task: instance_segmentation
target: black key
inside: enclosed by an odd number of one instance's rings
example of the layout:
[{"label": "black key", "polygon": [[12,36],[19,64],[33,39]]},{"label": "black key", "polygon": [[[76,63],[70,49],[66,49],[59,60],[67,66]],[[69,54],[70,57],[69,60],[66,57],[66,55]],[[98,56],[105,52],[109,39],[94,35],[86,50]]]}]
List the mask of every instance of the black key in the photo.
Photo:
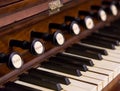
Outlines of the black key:
[{"label": "black key", "polygon": [[113,41],[103,39],[99,37],[92,35],[90,36],[88,36],[87,39],[93,40],[101,42],[105,43],[104,42],[109,44],[110,45],[115,45]]},{"label": "black key", "polygon": [[59,71],[64,73],[73,75],[77,76],[81,76],[81,74],[80,70],[68,67],[64,65],[54,63],[50,62],[43,62],[41,66],[45,68],[47,68],[53,70]]},{"label": "black key", "polygon": [[9,82],[5,84],[5,88],[9,89],[13,91],[13,90],[16,91],[42,91],[40,90],[35,89],[28,87],[24,86],[13,82]]},{"label": "black key", "polygon": [[[44,87],[55,90],[59,91],[63,89],[62,88],[59,83],[53,82],[45,79],[41,79],[37,77],[32,76],[27,74],[22,74],[21,76],[20,74],[20,79],[18,80],[22,81],[36,85]],[[16,91],[17,91],[17,90],[16,89]]]},{"label": "black key", "polygon": [[113,27],[102,27],[104,28],[100,28],[99,31],[100,32],[106,34],[110,34],[116,36],[120,37],[119,36],[120,34],[119,30],[118,30]]},{"label": "black key", "polygon": [[106,34],[98,32],[93,32],[94,35],[96,35],[105,37],[113,39],[120,41],[120,37],[114,35],[114,36],[110,34]]},{"label": "black key", "polygon": [[120,24],[120,18],[118,19],[114,20],[116,21],[111,22],[111,24]]},{"label": "black key", "polygon": [[6,88],[0,88],[0,91],[12,91],[14,90],[10,90]]},{"label": "black key", "polygon": [[81,71],[88,71],[88,69],[86,65],[82,63],[77,64],[73,63],[70,62],[65,60],[54,57],[52,57],[49,59],[51,63],[52,62],[59,64],[64,65],[70,68],[76,69],[77,71],[77,69]]},{"label": "black key", "polygon": [[107,51],[103,49],[96,48],[92,47],[79,44],[73,44],[72,47],[73,48],[80,50],[82,49],[85,50],[89,50],[99,53],[103,55],[108,55]]},{"label": "black key", "polygon": [[81,49],[81,50],[76,49],[71,47],[70,49],[70,47],[66,49],[65,52],[73,54],[87,57],[95,59],[102,60],[103,59],[101,54],[99,53],[98,53],[91,51],[87,50],[89,51],[85,51]]},{"label": "black key", "polygon": [[115,28],[117,27],[111,26],[106,26],[104,27],[99,29],[99,32],[104,33],[111,34],[119,36],[120,32],[119,29]]},{"label": "black key", "polygon": [[99,41],[95,39],[91,39],[87,38],[80,41],[83,43],[89,44],[102,47],[110,49],[115,49],[115,45],[113,44],[108,43],[103,41]]},{"label": "black key", "polygon": [[109,34],[113,36],[115,36],[119,37],[119,33],[110,31],[105,31],[99,30],[100,33]]},{"label": "black key", "polygon": [[105,27],[98,29],[101,31],[105,31],[109,32],[118,33],[120,34],[119,28],[120,29],[119,27],[112,25],[108,25],[110,26],[103,26]]},{"label": "black key", "polygon": [[114,44],[114,45],[118,46],[120,42],[118,40],[114,39],[101,36],[93,34],[92,35],[91,34],[92,38],[101,40],[102,41],[108,42]]},{"label": "black key", "polygon": [[66,85],[70,84],[70,82],[68,78],[64,76],[52,73],[40,70],[36,69],[30,69],[28,74],[36,77],[48,79],[58,83],[66,84]]},{"label": "black key", "polygon": [[62,60],[66,60],[67,63],[67,61],[75,64],[77,64],[82,63],[88,65],[89,66],[93,66],[94,64],[92,60],[84,58],[72,56],[73,55],[68,55],[60,53],[59,53],[55,56],[58,58]]},{"label": "black key", "polygon": [[120,19],[117,20],[112,22],[111,21],[111,26],[115,26],[119,28],[120,28]]},{"label": "black key", "polygon": [[115,23],[115,25],[111,23],[110,28],[111,26],[113,30],[110,31],[114,31],[120,33],[119,29],[120,31],[120,25],[118,26],[117,27]]}]

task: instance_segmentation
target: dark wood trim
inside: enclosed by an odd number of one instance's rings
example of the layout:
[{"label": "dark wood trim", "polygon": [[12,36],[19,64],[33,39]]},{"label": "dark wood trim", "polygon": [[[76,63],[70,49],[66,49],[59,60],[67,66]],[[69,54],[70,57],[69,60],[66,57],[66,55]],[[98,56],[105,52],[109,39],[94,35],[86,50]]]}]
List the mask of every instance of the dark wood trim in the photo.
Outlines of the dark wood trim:
[{"label": "dark wood trim", "polygon": [[[22,28],[27,27],[30,25],[34,24],[40,21],[41,20],[46,18],[49,17],[48,4],[50,2],[46,2],[44,3],[43,3],[39,5],[23,10],[9,15],[2,18],[0,18],[0,35],[8,34],[9,32],[13,32],[14,30],[18,30]],[[86,0],[82,0],[80,1],[76,0],[76,3],[75,1],[67,2],[70,0],[65,0],[64,2],[64,4],[65,2],[64,7],[62,7],[60,12],[57,13],[60,13],[65,10],[71,7],[73,7],[83,2],[88,1]],[[7,30],[11,28],[12,26],[12,28],[13,29],[8,32]],[[27,11],[27,16],[26,14]]]},{"label": "dark wood trim", "polygon": [[0,8],[10,5],[23,1],[24,0],[0,0]]}]

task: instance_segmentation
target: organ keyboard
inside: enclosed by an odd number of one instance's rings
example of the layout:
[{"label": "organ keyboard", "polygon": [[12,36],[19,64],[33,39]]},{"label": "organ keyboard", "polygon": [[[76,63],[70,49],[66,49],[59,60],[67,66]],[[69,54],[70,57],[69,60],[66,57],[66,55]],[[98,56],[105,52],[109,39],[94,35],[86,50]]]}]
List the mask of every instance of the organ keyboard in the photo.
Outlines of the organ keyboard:
[{"label": "organ keyboard", "polygon": [[[120,74],[120,40],[119,33],[120,13],[120,1],[118,0],[71,0],[10,0],[1,0],[0,3],[0,50],[0,91],[47,91],[56,91],[54,90],[63,91],[119,91],[120,87],[119,85],[120,77],[119,72]],[[23,50],[27,48],[29,50]]]}]

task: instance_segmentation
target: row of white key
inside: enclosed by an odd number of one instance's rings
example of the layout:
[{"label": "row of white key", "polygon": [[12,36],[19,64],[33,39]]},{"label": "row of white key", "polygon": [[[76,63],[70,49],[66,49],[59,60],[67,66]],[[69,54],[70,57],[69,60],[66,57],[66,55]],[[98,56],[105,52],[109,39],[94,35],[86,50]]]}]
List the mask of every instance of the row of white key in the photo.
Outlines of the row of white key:
[{"label": "row of white key", "polygon": [[[75,76],[64,73],[49,69],[41,67],[37,68],[37,69],[49,72],[61,75],[68,77],[68,78],[76,81],[77,82],[79,82],[76,84],[79,84],[79,87],[84,89],[88,91],[101,91],[102,87],[103,89],[103,84],[102,80],[98,80],[98,79],[91,78],[84,76]],[[75,85],[75,83],[73,82],[70,83]],[[70,79],[70,81],[71,81],[71,80]],[[79,89],[79,91],[80,91],[80,90]],[[82,91],[82,90],[81,89],[81,91]]]},{"label": "row of white key", "polygon": [[[71,83],[71,84],[67,86],[67,85],[60,84],[62,85],[60,86],[64,89],[61,91],[75,91],[73,90],[78,91],[101,91],[103,87],[104,88],[110,81],[111,83],[111,80],[119,74],[120,70],[119,71],[120,67],[120,64],[116,64],[119,63],[120,63],[118,59],[120,58],[119,55],[119,51],[107,49],[108,53],[109,51],[109,56],[103,56],[104,60],[100,61],[93,59],[92,60],[94,63],[95,64],[94,67],[92,67],[88,66],[89,71],[85,72],[81,72],[83,75],[79,77],[70,75],[65,73],[59,72],[52,70],[40,67],[37,69],[47,71],[49,72],[58,74],[63,75],[69,77],[69,79]],[[37,89],[39,89],[43,91],[53,91],[53,90],[39,86],[38,86],[28,83],[21,81],[16,81],[15,83],[23,85]],[[69,54],[68,52],[68,55],[77,56],[79,55],[77,55]],[[103,47],[102,49],[104,49]]]},{"label": "row of white key", "polygon": [[[91,59],[95,65],[93,66],[95,67],[90,67],[88,66],[89,71],[91,71],[97,73],[103,74],[108,76],[109,82],[111,82],[111,80],[117,76],[120,72],[120,66],[119,62],[120,64],[119,57],[120,59],[119,54],[120,53],[115,50],[117,52],[113,52],[114,50],[113,51],[109,49],[107,50],[109,50],[108,54],[110,55],[104,56],[103,57],[104,60],[101,61],[89,58],[87,59]],[[80,56],[76,55],[68,53],[63,53],[65,54],[79,57]],[[89,75],[90,78],[90,75],[88,74],[87,73],[85,74]],[[88,57],[84,57],[82,58],[86,58]],[[100,48],[103,49],[105,48]],[[91,75],[92,76],[93,76],[95,75]],[[112,55],[113,54],[115,55]]]},{"label": "row of white key", "polygon": [[[79,42],[78,44],[79,44],[92,47],[94,48],[103,49],[107,51],[108,52],[108,56],[109,55],[114,57],[114,55],[110,55],[112,53],[113,54],[117,54],[115,55],[119,54],[120,54],[120,50],[114,49],[110,49],[106,48],[93,45],[84,43]],[[116,57],[117,56],[115,56],[115,57]]]},{"label": "row of white key", "polygon": [[[108,70],[113,71],[114,75],[115,78],[119,73],[120,71],[120,64],[116,63],[106,60],[100,60],[102,61],[98,60],[89,58],[77,55],[69,53],[64,53],[62,54],[71,55],[72,56],[85,58],[90,59],[93,61],[94,65],[94,67],[95,67]],[[118,57],[118,59],[119,59],[119,58]]]},{"label": "row of white key", "polygon": [[[38,90],[47,91],[56,91],[48,88],[47,88],[36,85],[25,82],[17,80],[16,82],[15,80],[15,83],[26,86],[27,87],[33,88]],[[63,89],[63,90],[60,91],[75,91],[73,90],[80,91],[88,91],[84,89],[79,87],[80,86],[76,86],[71,84],[67,86],[67,85],[60,84]],[[95,91],[97,90],[92,90]]]}]

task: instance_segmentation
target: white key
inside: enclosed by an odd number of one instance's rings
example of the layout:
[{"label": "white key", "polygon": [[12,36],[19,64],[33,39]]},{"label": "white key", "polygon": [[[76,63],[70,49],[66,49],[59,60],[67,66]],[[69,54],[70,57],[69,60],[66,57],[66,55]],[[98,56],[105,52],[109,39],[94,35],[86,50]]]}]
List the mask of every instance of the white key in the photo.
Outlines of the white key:
[{"label": "white key", "polygon": [[114,72],[114,77],[115,77],[119,74],[120,70],[120,65],[116,63],[104,60],[100,61],[93,59],[91,60],[93,61],[95,65],[93,66],[105,69],[110,70]]},{"label": "white key", "polygon": [[40,67],[38,68],[37,69],[50,72],[53,73],[58,74],[69,77],[70,78],[83,82],[84,82],[95,85],[97,86],[97,90],[100,91],[102,90],[103,86],[102,84],[104,83],[100,80],[91,78],[90,78],[83,76],[78,77],[76,76],[71,75],[64,73],[52,70]]},{"label": "white key", "polygon": [[118,53],[116,53],[109,51],[107,56],[110,56],[120,58],[120,54]]},{"label": "white key", "polygon": [[97,86],[92,84],[87,84],[89,83],[82,82],[69,78],[70,81],[72,85],[73,85],[86,89],[88,91],[97,91]]},{"label": "white key", "polygon": [[110,52],[118,54],[120,54],[120,50],[115,50],[117,49],[113,50],[109,49],[104,49],[109,53]]},{"label": "white key", "polygon": [[110,83],[113,79],[114,78],[113,71],[108,70],[99,68],[92,66],[94,67],[87,66],[89,71],[95,72],[96,73],[103,74],[108,76],[109,81]]},{"label": "white key", "polygon": [[120,50],[120,46],[115,46],[116,50]]},{"label": "white key", "polygon": [[102,56],[104,60],[114,62],[120,64],[120,58],[117,57],[107,56],[102,55]]},{"label": "white key", "polygon": [[73,90],[78,91],[88,91],[86,89],[78,87],[79,86],[74,86],[70,84],[71,85],[65,85],[61,84],[61,88],[62,87],[64,91],[75,91]]},{"label": "white key", "polygon": [[103,74],[99,74],[92,72],[88,72],[90,71],[85,72],[81,71],[82,75],[88,77],[95,79],[102,80],[103,82],[103,87],[105,87],[109,82],[108,76],[102,75]]}]

